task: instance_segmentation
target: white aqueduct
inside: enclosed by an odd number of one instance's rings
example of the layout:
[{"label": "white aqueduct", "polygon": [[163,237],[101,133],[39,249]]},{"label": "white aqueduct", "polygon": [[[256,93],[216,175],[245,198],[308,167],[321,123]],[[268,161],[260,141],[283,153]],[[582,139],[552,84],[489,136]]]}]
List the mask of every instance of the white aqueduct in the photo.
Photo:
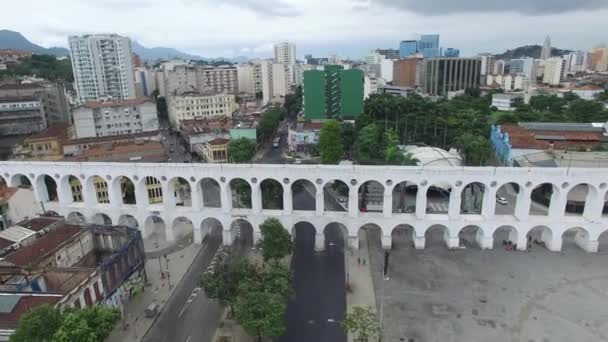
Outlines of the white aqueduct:
[{"label": "white aqueduct", "polygon": [[[0,175],[11,187],[27,183],[32,186],[37,201],[42,202],[46,210],[68,217],[78,214],[90,222],[97,222],[101,216],[108,223],[137,226],[145,236],[149,235],[148,221],[167,222],[165,233],[167,240],[175,240],[174,227],[177,221],[190,221],[196,242],[200,243],[216,227],[222,227],[223,244],[231,244],[234,236],[233,222],[245,219],[253,228],[254,241],[260,238],[259,224],[269,217],[277,217],[290,231],[298,223],[307,222],[316,228],[316,249],[324,248],[324,230],[332,223],[338,223],[350,246],[358,248],[358,232],[363,226],[381,228],[383,248],[391,248],[393,232],[400,230],[410,231],[414,247],[422,250],[431,231],[441,232],[448,249],[457,247],[462,233],[467,230],[481,249],[491,249],[501,241],[511,241],[521,250],[525,249],[528,240],[534,233],[534,239],[542,240],[550,251],[561,251],[563,236],[574,236],[573,241],[587,252],[597,252],[599,235],[608,230],[608,217],[604,213],[608,179],[608,169],[452,167],[325,166],[321,165],[240,165],[114,163],[24,162],[2,162],[0,166]],[[293,205],[293,185],[303,183],[316,204],[308,210],[297,210]],[[499,214],[496,193],[505,185],[509,185],[516,199],[511,213]],[[463,198],[471,184],[477,184],[482,201],[478,211],[463,211]],[[372,183],[377,194],[380,189],[375,212],[361,210],[363,185]],[[264,192],[261,185],[267,182],[275,184],[274,198],[282,196],[282,209],[264,209]],[[415,189],[408,210],[395,210],[393,196],[406,189]],[[428,194],[438,188],[450,190],[443,192],[445,210],[432,211]],[[341,210],[326,210],[325,196],[337,197],[334,184],[342,184]],[[534,191],[545,188],[545,213],[540,215],[529,209],[535,206]],[[569,213],[566,209],[573,191],[583,195],[583,205],[577,213]],[[237,185],[249,188],[244,192],[249,198],[246,206],[233,205]],[[175,196],[177,184],[190,189],[188,205],[178,204]],[[131,181],[135,199],[129,205],[125,200],[125,178]],[[109,201],[99,201],[96,188],[101,181],[107,189]],[[162,193],[151,194],[145,182],[153,179]],[[75,179],[83,191],[80,199],[71,195]],[[204,184],[214,186],[217,199],[211,201]],[[162,196],[162,202],[150,204],[149,196]]]}]

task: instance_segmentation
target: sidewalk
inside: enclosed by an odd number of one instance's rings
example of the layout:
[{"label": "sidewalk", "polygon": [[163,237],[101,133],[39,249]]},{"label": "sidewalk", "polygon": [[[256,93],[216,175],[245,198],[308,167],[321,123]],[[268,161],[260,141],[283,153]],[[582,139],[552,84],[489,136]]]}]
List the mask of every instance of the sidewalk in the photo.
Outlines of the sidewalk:
[{"label": "sidewalk", "polygon": [[[376,303],[373,283],[372,279],[370,261],[368,249],[367,234],[363,233],[359,237],[360,250],[355,250],[349,249],[345,256],[348,261],[348,267],[349,281],[351,290],[347,292],[346,301],[347,299],[347,312],[351,312],[352,308],[355,306],[365,307],[370,306],[376,311]],[[352,342],[354,337],[349,332],[347,341]],[[359,257],[362,264],[358,263]],[[365,260],[365,265],[363,265],[363,260]]]},{"label": "sidewalk", "polygon": [[191,244],[185,248],[168,254],[169,261],[167,266],[165,259],[161,257],[162,270],[166,271],[168,265],[170,272],[170,279],[162,279],[160,269],[159,258],[147,259],[145,268],[147,276],[147,283],[143,292],[132,298],[125,308],[125,321],[120,321],[113,329],[106,341],[111,342],[136,341],[140,341],[145,334],[154,322],[154,318],[145,318],[144,311],[151,303],[159,303],[161,310],[184,275],[203,245]]}]

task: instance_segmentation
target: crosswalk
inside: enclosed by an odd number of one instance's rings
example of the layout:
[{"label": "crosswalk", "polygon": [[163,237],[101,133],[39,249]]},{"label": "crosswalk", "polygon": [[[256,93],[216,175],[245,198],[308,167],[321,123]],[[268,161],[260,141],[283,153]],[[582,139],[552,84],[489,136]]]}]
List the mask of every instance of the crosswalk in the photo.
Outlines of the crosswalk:
[{"label": "crosswalk", "polygon": [[448,212],[449,204],[448,202],[431,202],[427,204],[427,210],[433,212]]}]

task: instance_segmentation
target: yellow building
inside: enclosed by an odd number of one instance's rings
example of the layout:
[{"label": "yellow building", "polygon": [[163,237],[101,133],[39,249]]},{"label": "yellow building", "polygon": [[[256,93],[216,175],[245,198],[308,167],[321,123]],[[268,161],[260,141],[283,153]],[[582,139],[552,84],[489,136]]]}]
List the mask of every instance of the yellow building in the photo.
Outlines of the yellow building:
[{"label": "yellow building", "polygon": [[72,198],[73,202],[83,202],[82,186],[81,182],[75,177],[71,176],[69,178],[70,189],[71,187]]},{"label": "yellow building", "polygon": [[68,126],[64,125],[57,125],[49,127],[43,131],[32,135],[25,139],[23,144],[16,147],[13,152],[16,159],[34,160],[43,161],[56,161],[64,159],[63,148],[63,144],[67,139],[67,134]]},{"label": "yellow building", "polygon": [[208,163],[228,163],[228,151],[230,139],[220,138],[216,138],[207,142],[202,145],[201,150],[203,157]]}]

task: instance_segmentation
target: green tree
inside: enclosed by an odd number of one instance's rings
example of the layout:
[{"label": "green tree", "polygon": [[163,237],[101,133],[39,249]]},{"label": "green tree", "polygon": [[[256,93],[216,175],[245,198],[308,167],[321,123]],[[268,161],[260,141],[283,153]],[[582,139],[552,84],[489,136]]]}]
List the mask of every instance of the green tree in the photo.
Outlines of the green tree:
[{"label": "green tree", "polygon": [[484,164],[487,160],[489,155],[490,149],[490,145],[487,139],[482,136],[469,133],[465,133],[459,137],[456,141],[457,144],[461,149],[465,156],[465,161],[466,165],[476,166],[480,166]]},{"label": "green tree", "polygon": [[256,149],[255,143],[251,140],[242,136],[241,138],[235,140],[231,140],[228,150],[229,155],[231,159],[234,163],[245,163],[250,162],[254,155],[255,155]]},{"label": "green tree", "polygon": [[240,179],[236,179],[231,182],[231,186],[235,191],[237,196],[236,197],[237,202],[240,208],[251,208],[251,188],[249,184],[244,180]]},{"label": "green tree", "polygon": [[10,342],[24,342],[39,341],[41,342],[52,341],[54,333],[60,328],[63,321],[61,312],[57,309],[47,304],[43,304],[30,310],[22,316],[16,329],[14,334],[10,338]]},{"label": "green tree", "polygon": [[262,254],[265,261],[273,259],[280,259],[290,254],[293,249],[293,242],[291,236],[278,219],[274,218],[267,218],[260,226],[262,237],[259,245],[262,250]]},{"label": "green tree", "polygon": [[347,313],[342,325],[347,331],[355,335],[355,341],[365,342],[370,338],[377,336],[381,333],[381,327],[373,308],[370,306],[364,307],[354,306],[351,312]]},{"label": "green tree", "polygon": [[71,63],[70,59],[58,60],[55,56],[34,54],[30,59],[29,57],[13,67],[11,67],[7,70],[0,71],[0,79],[5,79],[14,78],[17,76],[35,76],[54,81],[64,81],[72,84],[74,80]]},{"label": "green tree", "polygon": [[241,286],[235,307],[238,320],[245,330],[252,336],[256,336],[258,342],[261,342],[263,337],[277,337],[281,335],[285,332],[284,317],[287,305],[284,297],[279,293],[273,293],[257,287],[251,287],[246,283]]},{"label": "green tree", "polygon": [[338,164],[343,155],[343,149],[341,131],[341,126],[337,121],[332,119],[326,122],[320,131],[319,144],[321,159],[321,164]]},{"label": "green tree", "polygon": [[210,298],[219,300],[220,302],[228,304],[232,313],[234,313],[234,308],[237,298],[240,284],[248,279],[254,278],[256,273],[258,272],[257,267],[245,259],[235,264],[224,263],[212,272],[205,272],[199,281],[199,285],[204,289],[206,295]]},{"label": "green tree", "polygon": [[353,148],[355,144],[356,140],[356,132],[355,125],[349,122],[343,122],[341,125],[342,144],[343,150],[347,152],[349,159],[353,157]]},{"label": "green tree", "polygon": [[382,136],[379,128],[374,122],[361,129],[357,136],[357,141],[356,145],[357,149],[357,160],[362,163],[366,163],[383,158],[382,153],[383,150],[382,145]]},{"label": "green tree", "polygon": [[295,118],[301,110],[302,106],[302,87],[298,86],[293,94],[288,94],[285,98],[285,102],[284,106],[286,110],[289,117]]},{"label": "green tree", "polygon": [[386,147],[385,148],[384,155],[385,163],[388,165],[402,165],[405,159],[404,155],[402,151],[398,146],[398,139],[397,134],[394,129],[390,129],[385,132]]},{"label": "green tree", "polygon": [[284,118],[285,114],[285,109],[283,108],[271,107],[266,110],[261,119],[258,126],[265,140],[270,139],[274,133],[280,121]]}]

